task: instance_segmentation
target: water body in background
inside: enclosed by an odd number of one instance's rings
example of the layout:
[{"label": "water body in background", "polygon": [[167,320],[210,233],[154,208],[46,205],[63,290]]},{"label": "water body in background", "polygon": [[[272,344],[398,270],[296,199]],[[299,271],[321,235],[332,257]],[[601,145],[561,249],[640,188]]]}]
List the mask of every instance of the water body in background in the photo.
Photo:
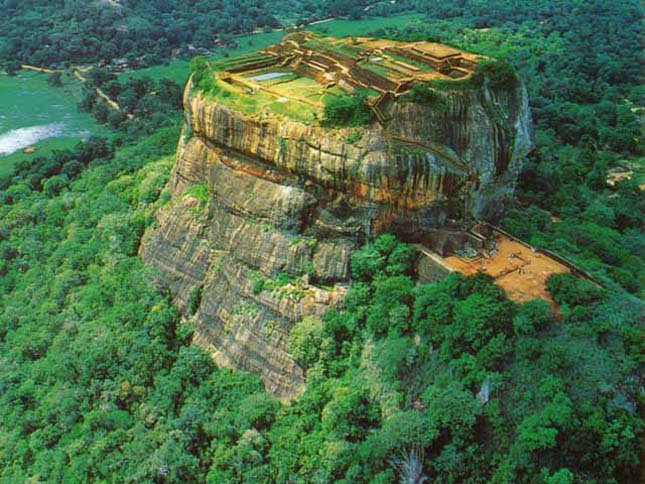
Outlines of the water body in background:
[{"label": "water body in background", "polygon": [[0,135],[0,156],[9,155],[19,150],[35,144],[46,139],[61,136],[64,132],[65,125],[61,123],[52,123],[47,125],[36,126],[14,129]]},{"label": "water body in background", "polygon": [[0,165],[3,158],[28,146],[42,147],[47,140],[68,140],[70,145],[87,138],[93,134],[103,134],[107,131],[89,115],[78,111],[76,98],[69,89],[55,88],[47,85],[47,74],[22,71],[15,77],[0,76]]}]

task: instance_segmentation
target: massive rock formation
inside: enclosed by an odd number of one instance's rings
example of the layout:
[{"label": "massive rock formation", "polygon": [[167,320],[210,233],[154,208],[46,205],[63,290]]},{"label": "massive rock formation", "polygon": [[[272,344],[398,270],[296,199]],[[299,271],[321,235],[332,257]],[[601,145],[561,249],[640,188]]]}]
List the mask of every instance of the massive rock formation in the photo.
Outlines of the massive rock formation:
[{"label": "massive rock formation", "polygon": [[[159,213],[157,226],[147,233],[141,251],[144,259],[158,267],[161,280],[169,286],[181,309],[194,319],[195,341],[211,350],[218,363],[260,373],[268,390],[285,399],[298,393],[303,385],[303,374],[287,351],[287,336],[293,324],[308,315],[318,315],[342,302],[352,251],[359,242],[389,229],[405,237],[441,227],[451,219],[471,218],[493,220],[501,215],[512,196],[521,161],[531,146],[529,111],[525,88],[518,82],[511,88],[492,88],[487,82],[478,87],[440,90],[438,103],[416,103],[392,96],[379,104],[379,120],[364,128],[326,128],[315,122],[307,124],[269,113],[244,114],[204,95],[188,83],[185,94],[185,124],[169,186],[173,198]],[[208,197],[196,196],[194,186],[207,187]]]}]

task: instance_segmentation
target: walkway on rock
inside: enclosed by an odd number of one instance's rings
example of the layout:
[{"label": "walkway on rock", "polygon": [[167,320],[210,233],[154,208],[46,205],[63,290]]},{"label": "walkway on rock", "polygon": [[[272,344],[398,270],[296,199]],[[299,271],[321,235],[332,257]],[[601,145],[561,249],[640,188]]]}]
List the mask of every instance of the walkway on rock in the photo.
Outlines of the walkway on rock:
[{"label": "walkway on rock", "polygon": [[443,149],[437,144],[429,142],[423,143],[417,140],[398,135],[392,134],[391,139],[395,141],[426,152],[431,152],[441,157],[442,161],[450,164],[452,169],[456,171],[461,172],[465,175],[470,174],[471,170],[468,165],[468,164],[463,161],[455,154],[449,152],[445,149]]}]

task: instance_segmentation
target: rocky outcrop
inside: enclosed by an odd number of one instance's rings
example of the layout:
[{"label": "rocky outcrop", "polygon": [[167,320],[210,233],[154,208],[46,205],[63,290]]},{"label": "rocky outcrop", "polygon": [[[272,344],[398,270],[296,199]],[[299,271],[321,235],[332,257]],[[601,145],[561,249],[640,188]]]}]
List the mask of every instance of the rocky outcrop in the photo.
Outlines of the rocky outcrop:
[{"label": "rocky outcrop", "polygon": [[[317,197],[340,198],[355,211],[366,210],[377,215],[363,221],[387,227],[390,222],[412,231],[442,224],[446,216],[463,217],[464,213],[453,213],[447,205],[450,199],[464,198],[472,217],[492,220],[501,215],[507,202],[511,199],[521,161],[531,146],[530,123],[527,95],[520,83],[513,90],[469,89],[442,92],[440,107],[402,102],[392,103],[387,114],[391,121],[384,125],[377,123],[361,131],[361,138],[352,144],[346,141],[353,131],[345,129],[330,130],[273,117],[247,116],[206,100],[199,94],[189,98],[193,134],[220,153],[224,163],[244,169],[247,173],[288,185],[310,182],[319,190],[306,190]],[[190,167],[186,166],[178,170],[179,182]]]},{"label": "rocky outcrop", "polygon": [[[181,309],[193,318],[197,343],[209,348],[219,363],[260,373],[267,389],[284,399],[299,393],[304,383],[302,372],[287,351],[288,332],[295,322],[308,315],[319,315],[342,302],[352,250],[362,240],[391,229],[404,236],[439,228],[449,219],[471,217],[493,221],[501,215],[512,195],[522,159],[531,146],[529,107],[524,88],[519,84],[513,89],[503,90],[487,87],[440,91],[440,102],[432,105],[397,101],[385,106],[385,123],[375,122],[367,128],[328,129],[316,124],[309,125],[266,114],[247,115],[210,100],[186,87],[186,123],[169,186],[173,200],[159,212],[157,225],[146,234],[141,252],[144,259],[158,267],[160,279],[170,288]],[[193,185],[206,185],[209,200],[200,200],[189,195]]]}]

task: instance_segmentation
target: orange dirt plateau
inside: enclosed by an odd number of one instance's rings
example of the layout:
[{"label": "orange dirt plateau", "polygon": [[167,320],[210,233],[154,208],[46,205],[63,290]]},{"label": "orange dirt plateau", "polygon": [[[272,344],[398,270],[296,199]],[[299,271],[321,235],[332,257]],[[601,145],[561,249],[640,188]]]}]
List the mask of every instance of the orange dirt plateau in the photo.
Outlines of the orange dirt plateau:
[{"label": "orange dirt plateau", "polygon": [[466,258],[454,255],[444,258],[445,262],[457,271],[465,275],[472,275],[482,271],[495,279],[495,283],[503,289],[511,300],[521,303],[539,297],[545,299],[557,310],[557,306],[547,291],[545,284],[547,279],[551,274],[558,273],[570,272],[567,267],[546,255],[535,252],[530,248],[499,233],[495,238],[496,246],[494,255],[489,251],[472,258]]}]

